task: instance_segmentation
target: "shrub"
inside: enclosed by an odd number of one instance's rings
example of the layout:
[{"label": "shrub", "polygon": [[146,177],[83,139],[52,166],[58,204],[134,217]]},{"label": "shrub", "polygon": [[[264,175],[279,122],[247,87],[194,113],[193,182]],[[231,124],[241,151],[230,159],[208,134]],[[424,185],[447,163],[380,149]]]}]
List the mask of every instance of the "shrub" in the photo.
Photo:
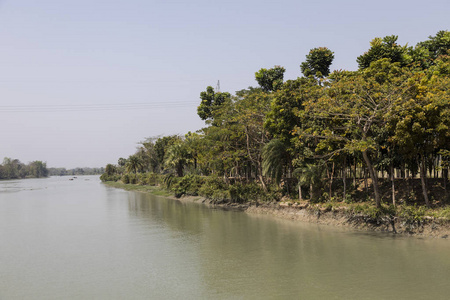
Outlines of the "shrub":
[{"label": "shrub", "polygon": [[155,186],[159,184],[160,182],[160,177],[162,176],[154,173],[147,173],[147,177],[146,184],[153,186]]},{"label": "shrub", "polygon": [[400,217],[405,219],[406,221],[413,222],[421,222],[426,214],[426,207],[422,206],[405,206],[400,210],[399,215]]},{"label": "shrub", "polygon": [[221,200],[230,199],[230,195],[226,184],[222,179],[216,176],[205,177],[203,185],[199,188],[198,194],[204,197],[214,200]]},{"label": "shrub", "polygon": [[103,182],[109,181],[113,181],[115,182],[121,179],[121,176],[117,174],[109,175],[107,173],[103,173],[100,177],[100,180]]},{"label": "shrub", "polygon": [[164,183],[167,189],[174,192],[176,197],[180,197],[183,195],[188,195],[195,196],[199,195],[199,190],[203,184],[204,180],[201,176],[197,175],[190,174],[183,177],[176,177],[170,174],[164,178]]},{"label": "shrub", "polygon": [[138,180],[138,179],[136,174],[129,174],[130,182],[130,184],[137,184]]},{"label": "shrub", "polygon": [[137,182],[137,178],[135,174],[127,173],[121,177],[121,181],[125,184],[136,184]]}]

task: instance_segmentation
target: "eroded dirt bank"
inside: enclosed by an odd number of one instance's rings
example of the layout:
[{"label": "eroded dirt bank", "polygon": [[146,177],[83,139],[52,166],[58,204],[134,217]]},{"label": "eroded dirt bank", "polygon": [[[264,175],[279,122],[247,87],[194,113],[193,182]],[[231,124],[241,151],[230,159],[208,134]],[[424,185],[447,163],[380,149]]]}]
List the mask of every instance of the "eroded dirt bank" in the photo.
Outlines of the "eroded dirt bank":
[{"label": "eroded dirt bank", "polygon": [[243,204],[212,201],[201,197],[196,197],[188,196],[179,198],[171,197],[173,199],[184,202],[194,202],[201,203],[208,206],[225,209],[237,210],[252,214],[259,214],[270,215],[279,218],[288,219],[297,221],[314,223],[333,226],[346,227],[361,230],[381,232],[388,232],[394,234],[422,236],[425,237],[450,238],[450,221],[444,219],[427,217],[420,221],[405,220],[401,218],[386,216],[374,219],[366,215],[354,213],[344,209],[336,210],[329,210],[305,204],[303,205],[286,202],[268,203],[255,203],[257,202]]}]

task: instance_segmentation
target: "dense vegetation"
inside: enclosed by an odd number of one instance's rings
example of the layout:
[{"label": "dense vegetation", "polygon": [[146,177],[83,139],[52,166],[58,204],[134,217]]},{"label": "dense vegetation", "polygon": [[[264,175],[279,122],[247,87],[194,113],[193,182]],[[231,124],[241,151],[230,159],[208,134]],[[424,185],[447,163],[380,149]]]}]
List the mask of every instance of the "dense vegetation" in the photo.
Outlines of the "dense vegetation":
[{"label": "dense vegetation", "polygon": [[365,201],[373,202],[376,208],[382,208],[384,203],[393,207],[400,203],[409,205],[444,206],[448,198],[448,170],[450,159],[450,31],[441,31],[413,47],[397,45],[397,35],[373,39],[367,52],[357,58],[358,71],[330,70],[335,53],[324,47],[312,49],[300,67],[303,77],[284,81],[284,68],[279,66],[260,70],[254,75],[260,87],[251,87],[238,91],[233,95],[208,87],[200,94],[199,117],[206,122],[207,127],[184,136],[169,136],[149,138],[142,143],[136,152],[128,158],[120,158],[117,165],[108,164],[101,180],[164,186],[178,194],[201,195],[213,199],[230,201],[279,200],[284,197],[315,202],[338,202],[347,203]]},{"label": "dense vegetation", "polygon": [[33,178],[39,178],[48,176],[48,170],[45,162],[39,161],[35,161],[28,163],[30,164],[25,164],[21,162],[17,159],[13,159],[5,157],[2,164],[0,164],[0,179],[10,179]]}]

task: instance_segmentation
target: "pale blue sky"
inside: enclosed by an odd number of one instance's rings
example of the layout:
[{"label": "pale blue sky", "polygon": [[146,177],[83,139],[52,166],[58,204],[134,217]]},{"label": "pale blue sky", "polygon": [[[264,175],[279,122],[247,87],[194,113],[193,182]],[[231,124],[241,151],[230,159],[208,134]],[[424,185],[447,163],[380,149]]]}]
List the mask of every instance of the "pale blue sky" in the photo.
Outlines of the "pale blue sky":
[{"label": "pale blue sky", "polygon": [[0,0],[0,161],[4,156],[17,158],[26,163],[33,160],[43,160],[51,167],[101,167],[134,153],[137,143],[147,137],[171,134],[183,134],[205,126],[196,113],[200,92],[220,81],[222,91],[234,92],[249,86],[255,86],[254,73],[262,67],[268,68],[278,65],[286,67],[285,79],[293,79],[301,75],[299,66],[311,48],[325,46],[336,52],[332,69],[356,70],[356,58],[368,49],[371,38],[394,34],[398,35],[400,44],[414,45],[439,31],[449,29],[450,1],[329,1],[209,1],[79,0],[75,1],[55,0]]}]

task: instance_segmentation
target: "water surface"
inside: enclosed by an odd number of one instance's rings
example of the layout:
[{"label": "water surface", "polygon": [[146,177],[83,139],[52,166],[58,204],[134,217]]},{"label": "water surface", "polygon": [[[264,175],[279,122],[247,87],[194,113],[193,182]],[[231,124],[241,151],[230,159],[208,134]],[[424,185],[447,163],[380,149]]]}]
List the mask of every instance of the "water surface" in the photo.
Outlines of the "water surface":
[{"label": "water surface", "polygon": [[352,231],[237,212],[212,209],[193,203],[185,203],[141,193],[125,191],[103,186],[96,176],[80,176],[72,181],[67,177],[5,181],[0,181],[0,299],[448,299],[450,292],[450,240],[425,239]]}]

